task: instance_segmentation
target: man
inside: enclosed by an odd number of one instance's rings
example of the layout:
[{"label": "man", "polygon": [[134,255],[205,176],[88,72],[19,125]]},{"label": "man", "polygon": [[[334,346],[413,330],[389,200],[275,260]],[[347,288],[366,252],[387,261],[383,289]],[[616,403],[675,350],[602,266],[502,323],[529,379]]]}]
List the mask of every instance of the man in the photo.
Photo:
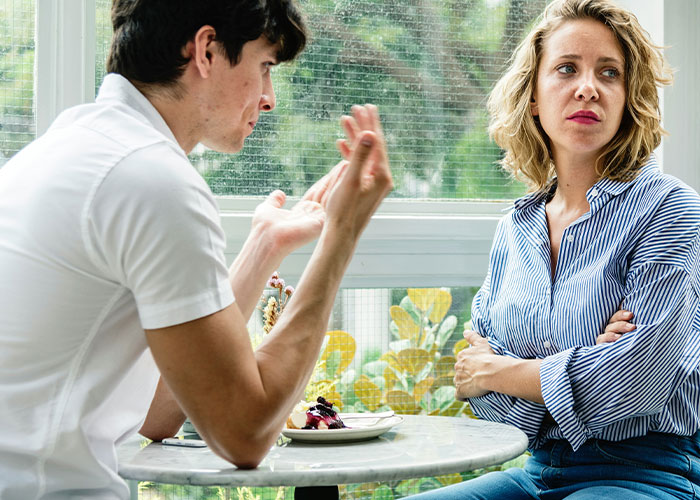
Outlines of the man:
[{"label": "man", "polygon": [[[274,109],[275,99],[269,72],[271,65],[293,58],[303,48],[307,33],[292,0],[114,0],[113,12],[114,36],[105,79],[95,103],[62,112],[48,132],[15,156],[0,172],[0,432],[0,499],[126,498],[129,490],[116,473],[115,443],[136,431],[154,440],[174,435],[187,414],[214,452],[240,467],[255,467],[266,454],[303,391],[320,350],[335,294],[364,226],[393,185],[376,108],[358,106],[342,122],[349,140],[339,142],[343,160],[290,210],[283,209],[285,194],[276,190],[256,209],[249,237],[228,272],[224,260],[225,239],[211,191],[187,160],[186,154],[199,142],[219,151],[237,152],[263,112]],[[266,282],[286,254],[317,237],[319,241],[284,315],[256,352],[252,350],[245,325]]]}]

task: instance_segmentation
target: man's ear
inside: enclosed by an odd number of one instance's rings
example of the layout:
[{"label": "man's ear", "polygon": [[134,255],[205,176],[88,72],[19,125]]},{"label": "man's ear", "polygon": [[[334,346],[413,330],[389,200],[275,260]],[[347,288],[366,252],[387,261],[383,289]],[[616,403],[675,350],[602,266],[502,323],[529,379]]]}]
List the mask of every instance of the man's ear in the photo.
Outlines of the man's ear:
[{"label": "man's ear", "polygon": [[211,72],[211,60],[212,54],[216,49],[214,45],[216,32],[213,26],[205,25],[198,30],[191,41],[184,47],[185,57],[188,57],[202,78],[208,78]]},{"label": "man's ear", "polygon": [[530,100],[530,108],[532,116],[538,116],[539,112],[538,110],[538,106],[534,97],[533,95]]}]

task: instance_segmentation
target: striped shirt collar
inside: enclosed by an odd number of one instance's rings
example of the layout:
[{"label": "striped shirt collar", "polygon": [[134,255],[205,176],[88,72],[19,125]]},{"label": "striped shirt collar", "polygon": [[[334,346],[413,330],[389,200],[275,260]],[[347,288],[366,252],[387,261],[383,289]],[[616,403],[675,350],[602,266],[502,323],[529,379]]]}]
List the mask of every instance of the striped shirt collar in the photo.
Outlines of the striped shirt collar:
[{"label": "striped shirt collar", "polygon": [[[588,190],[586,195],[589,202],[593,207],[593,202],[598,196],[602,192],[609,194],[611,198],[620,195],[628,189],[642,176],[653,170],[658,170],[659,166],[653,153],[647,162],[643,165],[638,174],[632,181],[617,181],[606,178],[601,179],[597,182]],[[547,187],[519,198],[513,204],[512,209],[522,211],[532,207],[538,206],[542,201],[546,202],[553,196],[557,185],[557,181],[555,176]]]}]

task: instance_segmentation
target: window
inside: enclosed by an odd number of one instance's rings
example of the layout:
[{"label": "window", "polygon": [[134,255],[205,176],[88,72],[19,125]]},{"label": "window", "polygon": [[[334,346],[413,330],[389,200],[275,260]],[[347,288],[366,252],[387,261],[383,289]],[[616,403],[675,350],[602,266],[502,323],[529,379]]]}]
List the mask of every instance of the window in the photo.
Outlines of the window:
[{"label": "window", "polygon": [[34,100],[34,52],[35,12],[33,0],[0,0],[0,166],[35,137],[35,121],[33,108]]},{"label": "window", "polygon": [[[273,113],[264,113],[242,152],[229,156],[198,148],[190,155],[217,195],[264,195],[278,187],[293,195],[299,195],[340,159],[333,144],[340,135],[339,117],[357,103],[373,102],[379,106],[387,137],[396,184],[394,198],[483,199],[510,199],[523,193],[523,185],[510,181],[495,163],[502,154],[486,135],[487,118],[484,104],[491,87],[500,74],[515,41],[544,5],[544,1],[510,2],[496,0],[460,2],[422,2],[406,4],[393,0],[347,2],[343,1],[301,1],[313,38],[298,60],[274,69],[274,81],[279,104]],[[100,69],[106,55],[110,30],[107,0],[98,3],[96,66]]]},{"label": "window", "polygon": [[[484,100],[505,59],[546,0],[451,0],[409,3],[392,0],[300,0],[314,37],[307,50],[295,63],[280,66],[274,75],[279,104],[277,111],[267,114],[241,154],[229,156],[198,149],[191,156],[219,197],[224,227],[229,237],[228,257],[232,259],[249,227],[252,209],[261,194],[280,186],[293,195],[299,193],[338,159],[332,144],[340,131],[336,120],[352,103],[372,100],[380,106],[389,141],[397,188],[367,229],[346,277],[343,287],[478,286],[483,278],[490,243],[498,217],[523,188],[513,184],[493,165],[500,153],[488,142],[485,131]],[[43,132],[61,108],[91,100],[102,77],[110,33],[109,0],[45,2],[0,0],[0,163],[11,156],[38,133]],[[665,116],[692,117],[694,113],[678,113],[679,103],[693,102],[692,84],[685,83],[696,66],[690,28],[672,32],[685,67],[678,73],[676,87],[690,94],[685,98],[674,94]],[[626,0],[648,26],[665,14],[670,20],[677,11],[670,2]],[[674,173],[682,177],[695,177],[694,144],[673,143],[674,150],[688,151],[684,161],[674,163]],[[311,250],[304,247],[288,259],[281,270],[293,284],[297,280]],[[694,13],[695,3],[686,1],[683,8]],[[673,139],[675,121],[665,121]]]}]

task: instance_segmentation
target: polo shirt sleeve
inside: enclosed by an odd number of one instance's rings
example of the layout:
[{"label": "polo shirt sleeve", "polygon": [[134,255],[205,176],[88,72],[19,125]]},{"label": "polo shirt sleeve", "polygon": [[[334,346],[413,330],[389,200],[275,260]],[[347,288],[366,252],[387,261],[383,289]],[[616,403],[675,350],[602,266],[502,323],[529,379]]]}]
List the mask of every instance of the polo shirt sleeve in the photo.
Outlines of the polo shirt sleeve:
[{"label": "polo shirt sleeve", "polygon": [[698,314],[698,297],[691,285],[690,266],[697,266],[691,259],[698,223],[697,214],[691,209],[687,214],[672,199],[667,201],[630,253],[630,264],[625,284],[623,308],[633,312],[636,329],[612,343],[568,349],[543,360],[540,371],[543,396],[547,408],[575,451],[597,431],[613,423],[633,417],[652,416],[661,412],[678,388],[677,372],[682,365],[686,370],[689,362],[697,364],[700,359],[700,340],[693,333],[692,325]]},{"label": "polo shirt sleeve", "polygon": [[129,289],[135,300],[143,328],[152,329],[170,326],[207,316],[223,309],[234,301],[224,255],[226,241],[220,222],[217,205],[208,186],[183,154],[176,151],[171,144],[163,142],[133,152],[112,168],[95,188],[93,197],[85,210],[84,239],[94,261],[110,279]]}]

